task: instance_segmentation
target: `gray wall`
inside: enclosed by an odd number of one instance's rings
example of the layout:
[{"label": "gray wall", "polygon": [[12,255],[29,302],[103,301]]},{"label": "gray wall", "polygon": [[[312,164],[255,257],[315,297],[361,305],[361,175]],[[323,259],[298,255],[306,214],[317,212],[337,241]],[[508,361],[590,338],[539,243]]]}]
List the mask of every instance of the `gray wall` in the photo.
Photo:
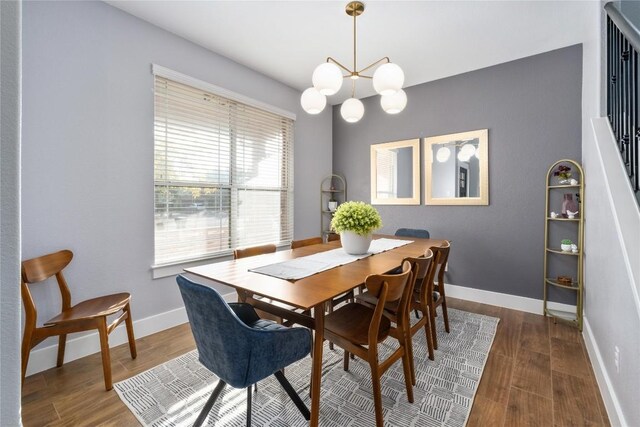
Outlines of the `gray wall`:
[{"label": "gray wall", "polygon": [[[545,202],[545,177],[549,166],[559,158],[581,159],[581,116],[582,48],[577,45],[452,77],[407,88],[408,104],[405,111],[396,116],[387,115],[380,109],[378,95],[364,100],[365,116],[359,123],[350,124],[341,119],[338,106],[334,106],[333,147],[334,172],[345,175],[349,188],[349,199],[370,201],[369,164],[369,144],[489,128],[489,170],[490,206],[378,206],[384,222],[383,232],[392,233],[399,227],[427,228],[433,237],[453,239],[448,281],[457,285],[528,297],[542,299],[542,287]],[[571,302],[563,295],[555,295],[560,301]]]},{"label": "gray wall", "polygon": [[[153,110],[151,64],[155,63],[298,114],[295,126],[295,236],[306,237],[319,234],[318,188],[322,177],[331,172],[331,111],[319,116],[309,116],[300,109],[298,91],[138,19],[103,2],[24,2],[23,215],[23,259],[66,248],[76,253],[66,275],[76,301],[118,291],[131,291],[134,321],[183,306],[173,277],[152,280],[150,267],[153,263]],[[56,287],[35,288],[34,297],[41,303],[40,317],[47,318],[60,308]]]},{"label": "gray wall", "polygon": [[20,216],[20,184],[19,180],[20,160],[20,68],[21,2],[4,1],[0,3],[0,74],[2,78],[0,82],[0,138],[2,142],[0,146],[0,284],[0,345],[0,426],[15,426],[20,424],[20,337],[20,292],[18,284],[20,280],[20,236],[19,232]]}]

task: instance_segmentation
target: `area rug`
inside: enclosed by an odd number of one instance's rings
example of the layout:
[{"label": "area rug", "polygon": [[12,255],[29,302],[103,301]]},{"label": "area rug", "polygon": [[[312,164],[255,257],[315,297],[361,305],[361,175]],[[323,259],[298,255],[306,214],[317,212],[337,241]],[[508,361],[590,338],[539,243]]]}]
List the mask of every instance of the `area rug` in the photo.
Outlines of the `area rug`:
[{"label": "area rug", "polygon": [[[441,315],[437,318],[438,344],[434,361],[428,360],[425,333],[418,332],[413,339],[417,383],[414,389],[414,404],[408,404],[401,361],[396,362],[382,377],[382,395],[385,426],[462,426],[466,424],[494,337],[499,319],[449,308],[450,334],[445,333]],[[143,426],[191,426],[217,383],[217,378],[199,363],[196,350],[114,385],[119,396]],[[368,364],[357,358],[351,361],[348,373],[342,369],[342,350],[337,347],[332,351],[325,342],[323,362],[320,426],[333,427],[366,427],[375,425],[373,397],[371,391],[371,376]],[[259,383],[257,392],[253,393],[252,422],[254,426],[307,426],[308,424],[272,375]],[[244,426],[246,422],[246,391],[227,386],[210,412],[206,426]],[[308,357],[286,368],[285,375],[310,408],[309,386],[311,359]],[[390,338],[380,345],[381,358],[393,351],[398,345]]]}]

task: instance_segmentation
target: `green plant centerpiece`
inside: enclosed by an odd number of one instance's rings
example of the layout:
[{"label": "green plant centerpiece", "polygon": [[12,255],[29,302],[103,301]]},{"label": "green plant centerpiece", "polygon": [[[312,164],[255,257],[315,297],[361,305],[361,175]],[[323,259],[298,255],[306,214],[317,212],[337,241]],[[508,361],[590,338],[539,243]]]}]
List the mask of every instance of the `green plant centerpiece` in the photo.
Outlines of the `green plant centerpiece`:
[{"label": "green plant centerpiece", "polygon": [[331,227],[335,232],[340,233],[341,237],[342,247],[347,253],[355,255],[363,254],[368,251],[372,238],[371,233],[376,230],[382,227],[382,221],[379,213],[372,205],[359,201],[350,201],[339,205],[335,212],[331,222]]},{"label": "green plant centerpiece", "polygon": [[572,250],[572,244],[573,244],[572,240],[568,239],[562,239],[561,242],[561,250],[567,252]]}]

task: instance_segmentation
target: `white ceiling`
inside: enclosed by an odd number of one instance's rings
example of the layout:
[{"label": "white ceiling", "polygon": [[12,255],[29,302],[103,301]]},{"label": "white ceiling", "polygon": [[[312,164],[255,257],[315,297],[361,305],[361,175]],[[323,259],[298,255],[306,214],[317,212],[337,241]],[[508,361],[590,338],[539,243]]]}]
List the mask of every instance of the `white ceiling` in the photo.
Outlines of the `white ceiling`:
[{"label": "white ceiling", "polygon": [[[578,1],[365,1],[366,11],[358,19],[358,69],[384,56],[388,56],[404,69],[406,87],[583,42],[589,38],[599,23],[591,21],[588,2]],[[343,11],[347,1],[164,1],[111,1],[107,3],[302,91],[311,85],[311,75],[315,67],[330,56],[352,68],[352,19]],[[359,80],[357,87],[357,98],[375,94],[369,81]],[[350,85],[345,84],[340,92],[327,100],[334,105],[349,97]]]}]

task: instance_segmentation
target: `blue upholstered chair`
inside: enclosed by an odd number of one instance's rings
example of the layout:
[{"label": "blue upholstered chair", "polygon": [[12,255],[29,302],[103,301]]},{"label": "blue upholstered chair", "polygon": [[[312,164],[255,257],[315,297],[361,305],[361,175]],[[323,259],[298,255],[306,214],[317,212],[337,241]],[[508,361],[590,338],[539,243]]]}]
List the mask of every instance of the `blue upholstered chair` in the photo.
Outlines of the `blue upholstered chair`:
[{"label": "blue upholstered chair", "polygon": [[273,374],[294,402],[307,421],[310,417],[309,411],[282,372],[283,368],[303,358],[311,351],[311,332],[305,328],[289,328],[268,320],[259,318],[252,306],[242,303],[227,304],[218,292],[209,287],[198,284],[182,276],[178,276],[177,280],[202,364],[220,378],[211,396],[205,405],[193,426],[201,426],[226,383],[236,388],[247,388],[247,426],[251,425],[251,385]]},{"label": "blue upholstered chair", "polygon": [[427,239],[431,237],[429,231],[422,229],[399,228],[395,233],[395,236],[402,237],[406,237],[423,238]]}]

